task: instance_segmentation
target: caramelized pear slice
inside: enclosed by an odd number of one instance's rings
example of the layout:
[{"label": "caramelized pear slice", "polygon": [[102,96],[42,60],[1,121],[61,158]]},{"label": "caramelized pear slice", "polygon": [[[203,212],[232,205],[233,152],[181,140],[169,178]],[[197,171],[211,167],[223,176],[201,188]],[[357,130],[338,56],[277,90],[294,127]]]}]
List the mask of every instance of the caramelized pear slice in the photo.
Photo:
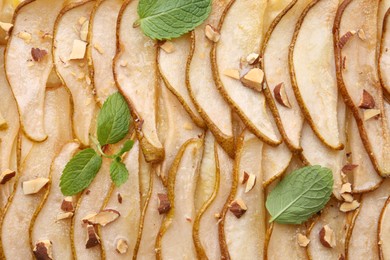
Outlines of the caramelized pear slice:
[{"label": "caramelized pear slice", "polygon": [[[284,140],[289,148],[294,151],[301,151],[300,142],[301,132],[304,118],[301,112],[293,91],[289,71],[289,62],[288,58],[289,46],[293,37],[294,29],[300,14],[311,0],[303,0],[301,1],[293,1],[276,17],[266,35],[264,41],[262,52],[263,56],[262,65],[265,75],[265,83],[266,87],[264,90],[265,96],[275,119],[275,121]],[[283,103],[278,102],[276,94],[278,93],[277,87],[281,84],[284,86],[285,93],[290,105],[290,108],[283,105]]]},{"label": "caramelized pear slice", "polygon": [[386,179],[380,187],[374,191],[363,195],[361,202],[360,209],[357,216],[352,224],[352,228],[349,243],[347,246],[347,259],[369,259],[379,255],[377,236],[379,219],[380,219],[381,211],[389,195],[390,185],[390,180]]},{"label": "caramelized pear slice", "polygon": [[46,91],[45,106],[45,112],[44,110],[46,131],[49,135],[45,142],[34,144],[31,151],[22,165],[20,175],[17,180],[14,191],[6,207],[7,209],[1,224],[1,243],[4,255],[1,258],[13,258],[17,255],[19,259],[32,259],[32,249],[33,247],[29,231],[30,222],[34,215],[37,214],[42,205],[41,204],[46,188],[44,188],[38,193],[30,195],[24,195],[22,185],[24,181],[33,180],[40,177],[48,178],[52,161],[63,145],[72,139],[71,122],[71,106],[69,94],[64,88],[51,89]]},{"label": "caramelized pear slice", "polygon": [[[234,1],[229,4],[224,11],[218,27],[221,37],[219,41],[213,44],[211,54],[211,58],[214,78],[218,89],[226,101],[239,116],[247,128],[266,143],[274,146],[281,143],[281,139],[272,122],[273,118],[269,116],[263,94],[244,86],[239,80],[223,75],[228,69],[239,69],[241,61],[247,57],[250,53],[259,53],[259,48],[262,41],[263,27],[263,17],[267,1],[262,0],[253,2],[247,1]],[[261,85],[262,82],[256,82]]]},{"label": "caramelized pear slice", "polygon": [[164,157],[164,150],[157,134],[156,119],[157,99],[156,90],[158,82],[156,55],[156,48],[154,42],[143,34],[140,28],[132,28],[130,25],[134,23],[134,18],[137,17],[137,9],[138,1],[126,0],[122,6],[119,15],[117,23],[117,50],[114,62],[114,77],[119,89],[126,98],[131,108],[132,116],[136,121],[137,125],[136,129],[143,153],[147,162],[160,162]]},{"label": "caramelized pear slice", "polygon": [[[53,66],[51,53],[52,45],[51,38],[44,37],[45,34],[52,36],[55,20],[61,9],[64,1],[38,0],[34,1],[26,1],[17,7],[12,23],[14,26],[7,44],[5,58],[6,59],[5,66],[7,77],[18,105],[21,123],[22,128],[27,137],[35,141],[44,141],[47,137],[49,133],[45,132],[44,117],[44,103],[46,83]],[[45,52],[45,54],[40,60],[35,61],[32,55],[33,47]],[[37,19],[37,15],[38,15],[46,19]]]},{"label": "caramelized pear slice", "polygon": [[[104,208],[115,210],[120,213],[120,217],[115,221],[106,226],[101,228],[101,233],[102,247],[104,248],[106,259],[129,259],[133,258],[134,250],[138,235],[137,230],[139,228],[139,224],[141,212],[140,203],[139,180],[139,144],[137,141],[130,152],[128,153],[123,161],[129,173],[129,177],[127,181],[119,187],[114,187]],[[120,240],[121,238],[127,246],[127,249],[123,251],[125,253],[118,254],[117,250]]]},{"label": "caramelized pear slice", "polygon": [[33,218],[30,225],[32,242],[34,246],[39,241],[46,239],[52,241],[53,258],[58,259],[72,259],[72,255],[70,233],[71,217],[66,219],[58,220],[59,215],[65,212],[61,211],[61,207],[64,197],[59,188],[60,177],[66,165],[77,151],[80,145],[78,142],[71,142],[63,146],[63,147],[52,163],[50,174],[51,183],[49,188],[45,197],[45,201],[41,208],[37,210],[37,214]]},{"label": "caramelized pear slice", "polygon": [[312,128],[314,132],[323,143],[332,149],[341,150],[343,146],[340,135],[337,118],[338,95],[334,55],[332,31],[333,22],[338,8],[339,0],[331,0],[329,1],[314,1],[305,8],[298,21],[295,30],[289,53],[290,71],[294,93],[308,123]]},{"label": "caramelized pear slice", "polygon": [[[379,1],[361,0],[356,0],[352,1],[346,0],[340,6],[337,12],[334,27],[334,39],[336,63],[337,75],[339,89],[347,105],[352,112],[358,126],[360,135],[366,150],[376,170],[381,176],[390,176],[390,127],[384,116],[383,97],[382,89],[378,81],[376,56],[377,36],[377,19],[378,5]],[[358,108],[364,90],[368,92],[374,100],[376,109],[380,110],[380,115],[378,119],[364,120],[363,116],[365,109]],[[360,37],[351,37],[341,50],[339,39],[348,32],[358,29],[364,31],[365,36],[363,41]]]},{"label": "caramelized pear slice", "polygon": [[263,186],[266,187],[277,179],[284,174],[292,159],[293,155],[286,145],[284,143],[276,147],[273,147],[268,145],[264,145],[262,155]]},{"label": "caramelized pear slice", "polygon": [[389,196],[382,210],[380,219],[378,227],[378,242],[380,253],[381,258],[384,259],[390,259],[390,236],[389,238],[390,232],[389,233],[390,227],[390,196]]},{"label": "caramelized pear slice", "polygon": [[386,7],[386,1],[382,1],[380,8],[380,12],[385,12],[383,16],[383,20],[379,20],[382,16],[380,14],[378,20],[379,26],[382,26],[381,36],[381,40],[379,54],[379,59],[378,63],[379,69],[379,78],[383,87],[385,92],[390,96],[390,78],[389,74],[390,70],[390,53],[389,49],[390,45],[390,21],[389,17],[390,11],[390,2]]},{"label": "caramelized pear slice", "polygon": [[87,53],[90,64],[89,70],[92,83],[96,92],[96,100],[101,106],[107,98],[107,97],[117,91],[117,89],[112,71],[113,71],[113,62],[112,62],[116,52],[116,34],[117,18],[121,7],[124,1],[116,0],[99,0],[96,4],[92,12],[90,21],[89,22],[89,43]]},{"label": "caramelized pear slice", "polygon": [[181,147],[169,171],[168,196],[171,207],[164,220],[160,228],[156,241],[156,248],[157,250],[156,259],[172,259],[176,258],[185,259],[196,259],[196,252],[192,237],[192,231],[193,221],[196,215],[195,210],[195,192],[203,148],[203,139],[190,139]]},{"label": "caramelized pear slice", "polygon": [[[81,32],[83,25],[79,22],[81,18],[86,18],[85,24],[88,22],[91,12],[95,2],[91,0],[86,0],[76,3],[67,5],[61,12],[56,21],[54,39],[55,46],[53,49],[54,62],[57,73],[71,93],[73,101],[73,128],[76,136],[84,146],[89,145],[89,135],[92,122],[96,109],[96,105],[94,101],[93,92],[88,72],[87,60],[81,46],[79,49],[77,42],[84,46],[88,43],[81,40]],[[81,51],[81,56],[77,57],[79,59],[72,59],[72,57],[77,51]]]},{"label": "caramelized pear slice", "polygon": [[[216,28],[222,13],[229,1],[212,1],[212,10],[210,15],[204,23],[193,31],[191,39],[191,48],[187,63],[186,74],[186,85],[192,101],[204,122],[213,134],[218,142],[227,152],[233,158],[234,156],[234,143],[231,110],[218,91],[216,87],[213,79],[209,54],[213,43],[205,36],[206,25]],[[210,104],[209,100],[214,100]]]}]

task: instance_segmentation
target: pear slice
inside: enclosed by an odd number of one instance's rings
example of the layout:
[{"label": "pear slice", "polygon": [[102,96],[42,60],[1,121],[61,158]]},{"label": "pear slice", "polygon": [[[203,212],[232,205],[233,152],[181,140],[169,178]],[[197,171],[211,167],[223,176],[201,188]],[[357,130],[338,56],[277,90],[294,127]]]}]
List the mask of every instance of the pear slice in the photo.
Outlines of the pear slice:
[{"label": "pear slice", "polygon": [[274,146],[281,143],[281,139],[272,122],[273,118],[270,118],[266,107],[265,98],[263,94],[244,86],[239,80],[223,75],[227,70],[240,68],[241,60],[246,58],[250,53],[259,53],[259,48],[262,41],[262,26],[265,7],[267,1],[262,0],[253,2],[245,1],[235,1],[228,5],[224,11],[218,27],[221,37],[219,41],[213,44],[211,55],[211,59],[213,71],[213,75],[218,89],[224,98],[238,115],[249,130],[266,143]]},{"label": "pear slice", "polygon": [[[390,70],[390,53],[388,49],[390,46],[390,18],[389,20],[390,9],[388,9],[390,6],[390,2],[386,4],[386,1],[382,1],[380,5],[380,12],[384,12],[383,16],[379,15],[378,22],[382,29],[380,32],[381,34],[381,40],[379,54],[379,59],[378,63],[379,69],[379,78],[383,87],[385,92],[390,96],[390,78],[388,74]],[[381,21],[380,18],[384,18]]]},{"label": "pear slice", "polygon": [[[17,0],[1,0],[0,3],[0,21],[4,23],[11,23],[12,19],[15,9],[19,3],[21,1]],[[6,45],[7,43],[8,38],[7,37],[8,35],[6,31],[0,29],[0,45]]]},{"label": "pear slice", "polygon": [[289,53],[290,71],[294,93],[309,125],[311,126],[314,132],[323,143],[332,149],[339,150],[343,148],[338,127],[337,115],[338,95],[335,65],[334,62],[334,53],[332,31],[333,23],[340,0],[332,0],[330,1],[314,1],[309,5],[305,9],[301,15],[296,26],[293,39],[291,43]]},{"label": "pear slice", "polygon": [[89,24],[89,40],[90,44],[88,46],[87,53],[90,64],[89,70],[92,83],[96,92],[96,97],[98,104],[102,105],[107,98],[109,96],[115,92],[117,92],[117,89],[112,71],[113,62],[112,61],[116,52],[116,23],[119,12],[124,1],[118,0],[99,0],[96,4],[92,12]]},{"label": "pear slice", "polygon": [[[53,66],[51,53],[52,45],[51,39],[44,37],[45,34],[52,35],[56,17],[59,13],[63,4],[63,0],[56,1],[46,0],[37,0],[35,1],[26,1],[17,7],[12,23],[14,26],[12,32],[8,41],[5,55],[6,59],[5,66],[7,77],[18,105],[22,128],[27,137],[35,141],[44,141],[47,137],[44,124],[44,103],[46,83]],[[38,48],[46,53],[42,60],[38,61],[34,61],[32,54],[32,48]],[[46,19],[36,19],[37,14]]]},{"label": "pear slice", "polygon": [[[7,125],[6,129],[0,131],[0,138],[1,142],[0,147],[0,173],[1,173],[8,169],[15,171],[19,171],[18,166],[20,158],[19,135],[20,124],[18,118],[19,117],[17,105],[5,76],[4,65],[4,47],[0,46],[0,94],[1,98],[0,107],[0,113]],[[0,207],[3,208],[12,192],[15,178],[13,178],[2,186],[0,194]]]},{"label": "pear slice", "polygon": [[[80,18],[86,18],[88,21],[95,2],[91,0],[85,0],[77,3],[67,5],[61,12],[56,21],[54,36],[55,47],[53,49],[55,68],[58,74],[71,93],[73,101],[73,126],[75,134],[82,144],[86,146],[89,145],[89,137],[91,125],[96,111],[96,105],[94,101],[93,92],[88,72],[87,60],[83,54],[82,48],[78,48],[76,43],[87,44],[86,42],[82,41],[80,36],[83,25],[80,24]],[[82,54],[80,59],[71,59],[73,54],[80,50]]]},{"label": "pear slice", "polygon": [[190,116],[196,125],[202,128],[205,128],[205,124],[197,111],[197,110],[191,99],[185,84],[186,68],[187,59],[185,57],[189,57],[191,46],[191,37],[190,33],[185,35],[166,43],[173,44],[173,51],[169,53],[163,50],[163,45],[158,50],[158,64],[159,72],[166,86],[176,97]]},{"label": "pear slice", "polygon": [[143,34],[140,28],[129,28],[129,25],[134,24],[134,18],[137,17],[137,9],[138,1],[125,0],[118,17],[117,28],[117,50],[114,62],[114,77],[119,89],[126,98],[130,105],[133,118],[139,123],[136,130],[145,158],[147,162],[160,162],[164,157],[164,150],[157,134],[156,119],[157,99],[156,90],[158,82],[156,55],[156,48],[154,42]]},{"label": "pear slice", "polygon": [[[191,39],[191,50],[188,58],[186,72],[186,85],[192,101],[206,124],[215,137],[218,142],[227,152],[233,158],[234,156],[234,143],[231,110],[216,88],[213,78],[211,67],[211,63],[209,55],[213,43],[205,36],[205,29],[208,24],[216,29],[219,20],[225,8],[229,1],[212,1],[212,10],[210,15],[207,20],[193,31]],[[208,100],[213,100],[212,104]]]},{"label": "pear slice", "polygon": [[390,227],[390,215],[389,211],[390,207],[390,196],[389,196],[382,210],[380,220],[378,226],[378,242],[380,253],[380,257],[383,259],[389,259],[390,257],[390,241],[389,233]]},{"label": "pear slice", "polygon": [[269,0],[265,11],[263,26],[264,30],[265,33],[269,31],[269,29],[274,25],[272,25],[277,17],[281,15],[286,8],[292,3],[298,1],[296,0]]},{"label": "pear slice", "polygon": [[[322,211],[321,214],[310,228],[307,235],[310,240],[310,242],[307,247],[307,251],[310,259],[324,259],[322,260],[331,259],[338,259],[341,255],[345,256],[345,245],[347,232],[349,225],[349,219],[347,215],[348,213],[341,212],[339,209],[339,202],[333,198]],[[335,236],[335,247],[331,248],[327,248],[321,243],[320,236],[320,232],[324,227],[326,224],[334,232]]]},{"label": "pear slice", "polygon": [[361,202],[360,209],[357,216],[352,224],[352,228],[349,243],[347,247],[347,259],[369,259],[375,256],[379,256],[377,236],[378,228],[378,224],[383,206],[384,206],[389,195],[390,184],[390,180],[386,179],[380,187],[374,191],[363,195]]},{"label": "pear slice", "polygon": [[72,259],[72,255],[70,234],[71,218],[60,220],[57,219],[62,212],[61,207],[64,197],[59,188],[60,177],[66,165],[77,151],[79,148],[79,143],[75,142],[70,142],[64,146],[54,160],[51,167],[50,177],[51,181],[50,186],[45,197],[45,202],[32,220],[30,226],[32,241],[34,247],[36,242],[46,239],[52,241],[53,255],[54,259]]},{"label": "pear slice", "polygon": [[197,211],[197,215],[194,221],[193,232],[194,241],[198,258],[203,259],[221,259],[221,255],[219,243],[219,231],[217,223],[220,219],[220,214],[229,195],[231,188],[233,161],[225,151],[215,141],[213,136],[209,131],[206,135],[205,144],[199,178],[196,189],[195,206]]},{"label": "pear slice", "polygon": [[273,147],[268,145],[264,145],[262,156],[263,186],[266,187],[284,174],[292,159],[293,155],[286,145],[284,143],[276,147]]},{"label": "pear slice", "polygon": [[[265,83],[267,87],[264,90],[265,96],[273,114],[275,121],[284,140],[289,148],[294,151],[301,151],[300,142],[301,132],[304,118],[301,112],[297,101],[294,95],[289,72],[289,62],[288,58],[289,46],[292,39],[295,26],[301,13],[311,0],[302,0],[297,2],[293,1],[275,19],[265,37],[262,51],[263,55],[262,65],[265,75]],[[277,101],[275,94],[276,87],[282,83],[291,107],[291,108],[286,107]]]},{"label": "pear slice", "polygon": [[196,259],[196,252],[192,237],[192,233],[193,221],[196,215],[195,208],[195,193],[203,148],[203,139],[191,139],[182,146],[175,159],[169,172],[168,197],[171,207],[164,220],[160,228],[156,241],[156,259]]},{"label": "pear slice", "polygon": [[[239,141],[237,154],[235,160],[234,176],[235,180],[232,190],[236,190],[233,198],[233,202],[241,200],[245,203],[247,210],[239,219],[232,211],[232,202],[229,204],[230,209],[226,214],[224,225],[225,237],[229,254],[231,259],[261,259],[263,255],[266,229],[265,224],[265,217],[264,192],[261,180],[263,180],[262,159],[263,143],[255,136],[249,132],[245,131]],[[242,184],[245,173],[255,178],[254,183],[248,178],[247,182]]]},{"label": "pear slice", "polygon": [[71,122],[71,106],[69,94],[64,88],[58,88],[52,89],[46,91],[45,106],[45,112],[44,110],[46,131],[49,135],[46,141],[38,144],[34,144],[31,151],[21,167],[21,171],[15,183],[15,189],[6,206],[6,212],[1,224],[1,246],[2,244],[1,258],[14,258],[16,254],[20,259],[32,259],[32,244],[31,237],[29,233],[29,227],[31,219],[37,214],[42,205],[41,203],[45,193],[46,188],[43,188],[39,193],[32,195],[23,195],[22,182],[42,177],[48,178],[52,161],[63,145],[72,139]]},{"label": "pear slice", "polygon": [[[384,117],[383,98],[382,89],[378,81],[376,55],[377,35],[377,19],[378,5],[379,1],[361,0],[354,1],[345,1],[340,6],[337,13],[334,26],[334,37],[336,65],[339,89],[347,105],[352,112],[357,123],[360,135],[366,150],[377,172],[384,177],[390,175],[390,129],[389,124]],[[362,97],[363,90],[367,91],[373,98],[375,102],[375,108],[379,110],[381,115],[378,120],[363,120],[364,109],[358,108]],[[364,41],[358,37],[351,37],[342,49],[339,47],[340,38],[348,32],[358,29],[363,30],[365,35]]]}]

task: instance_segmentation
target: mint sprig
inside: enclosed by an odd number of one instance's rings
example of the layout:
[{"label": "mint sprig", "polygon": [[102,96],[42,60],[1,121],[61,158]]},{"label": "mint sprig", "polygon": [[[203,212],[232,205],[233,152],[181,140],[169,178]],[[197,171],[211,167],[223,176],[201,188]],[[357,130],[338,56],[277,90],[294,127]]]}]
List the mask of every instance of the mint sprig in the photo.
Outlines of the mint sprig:
[{"label": "mint sprig", "polygon": [[300,224],[306,221],[314,214],[322,210],[329,200],[332,193],[333,185],[333,177],[331,169],[316,165],[318,166],[308,166],[294,171],[280,182],[272,191],[269,195],[266,202],[266,207],[271,216],[270,222],[274,221],[283,224]]},{"label": "mint sprig", "polygon": [[90,185],[100,169],[102,164],[102,157],[112,160],[110,168],[110,173],[111,179],[116,186],[120,186],[127,181],[129,173],[125,165],[121,162],[123,154],[131,150],[134,143],[133,139],[125,141],[121,149],[116,153],[112,155],[105,154],[102,148],[106,145],[118,143],[128,134],[131,121],[130,111],[126,101],[120,93],[113,93],[104,103],[98,116],[97,129],[97,138],[91,136],[91,139],[95,144],[97,151],[91,148],[84,149],[78,153],[67,163],[60,180],[60,186],[62,193],[66,196],[72,196],[82,191]]},{"label": "mint sprig", "polygon": [[211,0],[140,0],[138,6],[138,11],[139,19],[134,24],[134,26],[140,26],[145,35],[155,40],[168,40],[179,37],[184,34],[192,30],[206,20],[211,11]]}]

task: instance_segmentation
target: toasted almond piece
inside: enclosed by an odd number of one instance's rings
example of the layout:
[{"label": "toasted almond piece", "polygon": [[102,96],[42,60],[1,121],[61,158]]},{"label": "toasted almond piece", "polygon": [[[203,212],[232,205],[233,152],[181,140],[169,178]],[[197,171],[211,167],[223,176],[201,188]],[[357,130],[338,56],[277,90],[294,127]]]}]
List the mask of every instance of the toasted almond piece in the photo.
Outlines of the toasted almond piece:
[{"label": "toasted almond piece", "polygon": [[253,174],[249,174],[248,180],[247,180],[246,184],[245,193],[246,193],[252,190],[256,183],[256,176]]},{"label": "toasted almond piece", "polygon": [[1,113],[0,114],[0,130],[4,130],[8,128],[8,124],[4,117],[3,117]]},{"label": "toasted almond piece", "polygon": [[224,75],[229,77],[235,79],[239,80],[240,78],[240,71],[235,69],[228,69],[223,72]]},{"label": "toasted almond piece", "polygon": [[291,108],[291,104],[290,103],[286,92],[284,82],[280,83],[274,88],[274,96],[275,98],[278,102],[281,105],[288,108]]},{"label": "toasted almond piece", "polygon": [[212,26],[213,25],[207,24],[205,27],[205,35],[210,41],[214,42],[218,42],[220,39],[220,34],[217,29]]},{"label": "toasted almond piece", "polygon": [[100,239],[97,233],[96,232],[95,227],[92,225],[87,225],[87,235],[86,248],[88,249],[97,246],[99,243],[100,245]]},{"label": "toasted almond piece", "polygon": [[22,185],[24,195],[36,194],[37,193],[49,182],[49,179],[47,178],[37,178],[32,180],[26,181],[23,182]]},{"label": "toasted almond piece", "polygon": [[247,207],[245,203],[240,199],[236,199],[230,204],[230,208],[229,209],[237,218],[241,218],[245,213],[247,211]]},{"label": "toasted almond piece", "polygon": [[37,260],[51,260],[53,259],[52,252],[52,242],[49,240],[41,240],[43,241],[38,241],[35,245],[33,252]]},{"label": "toasted almond piece", "polygon": [[260,92],[262,91],[262,85],[264,78],[264,73],[261,69],[257,68],[252,68],[254,69],[250,69],[248,73],[247,73],[240,79],[244,86],[245,86],[252,89],[257,91]]},{"label": "toasted almond piece", "polygon": [[240,183],[244,184],[247,183],[247,182],[249,178],[249,174],[245,171],[244,170],[243,179],[242,177],[242,182]]},{"label": "toasted almond piece", "polygon": [[58,214],[56,218],[57,221],[70,218],[73,217],[74,213],[72,212],[62,212]]},{"label": "toasted almond piece", "polygon": [[65,212],[74,212],[75,209],[74,204],[74,200],[72,196],[68,196],[64,198],[61,205],[61,210],[63,210]]},{"label": "toasted almond piece", "polygon": [[120,217],[120,213],[118,211],[111,209],[105,209],[96,214],[92,214],[87,216],[84,218],[83,217],[83,222],[92,225],[100,225],[104,227],[105,226],[110,223],[111,223]]},{"label": "toasted almond piece", "polygon": [[310,239],[306,238],[308,237],[300,233],[298,233],[297,236],[297,241],[299,245],[299,246],[303,247],[307,247],[310,242]]},{"label": "toasted almond piece", "polygon": [[23,39],[26,43],[30,43],[32,38],[31,34],[23,31],[20,32],[16,35],[21,39]]},{"label": "toasted almond piece", "polygon": [[171,208],[170,202],[167,194],[159,193],[157,194],[158,198],[158,210],[160,215],[163,214],[168,213]]},{"label": "toasted almond piece", "polygon": [[79,35],[81,40],[86,42],[87,40],[88,33],[89,27],[89,21],[86,21],[82,24]]},{"label": "toasted almond piece", "polygon": [[72,51],[69,58],[71,60],[83,59],[85,55],[86,50],[87,42],[79,40],[74,40],[73,43]]},{"label": "toasted almond piece", "polygon": [[339,42],[339,46],[341,50],[347,43],[356,33],[356,31],[354,30],[352,30],[347,32],[340,38]]},{"label": "toasted almond piece", "polygon": [[117,196],[118,201],[121,205],[123,200],[123,199],[120,193],[118,193]]},{"label": "toasted almond piece", "polygon": [[366,121],[375,117],[379,116],[381,113],[382,112],[378,109],[368,109],[364,111],[364,120]]},{"label": "toasted almond piece", "polygon": [[366,40],[367,38],[365,33],[363,29],[359,29],[357,33],[359,38],[362,40]]},{"label": "toasted almond piece", "polygon": [[9,169],[8,169],[4,171],[3,171],[0,176],[0,184],[4,184],[6,183],[13,178],[16,174],[16,172]]},{"label": "toasted almond piece", "polygon": [[260,55],[256,53],[253,53],[249,54],[246,58],[246,62],[250,65],[251,65],[255,64],[259,62]]},{"label": "toasted almond piece", "polygon": [[359,104],[359,108],[367,109],[371,109],[375,108],[375,101],[371,94],[368,91],[364,90],[363,91],[362,96]]},{"label": "toasted almond piece", "polygon": [[8,33],[11,29],[12,27],[13,29],[13,24],[4,22],[0,22],[0,28],[6,32]]},{"label": "toasted almond piece", "polygon": [[353,210],[357,209],[360,205],[360,203],[358,201],[354,200],[351,202],[346,202],[342,203],[340,207],[340,211],[345,212],[353,211]]},{"label": "toasted almond piece", "polygon": [[351,173],[357,166],[358,168],[358,165],[354,164],[347,164],[343,166],[342,171],[345,174]]},{"label": "toasted almond piece", "polygon": [[31,50],[31,54],[34,61],[39,62],[43,60],[46,56],[47,55],[47,51],[42,49],[42,50],[38,48],[32,48]]},{"label": "toasted almond piece", "polygon": [[175,50],[175,46],[174,46],[173,42],[169,41],[165,41],[160,47],[162,49],[167,53],[171,53]]},{"label": "toasted almond piece", "polygon": [[351,183],[346,183],[342,185],[340,192],[341,194],[346,193],[350,193],[352,192],[352,188],[350,187],[352,187]]},{"label": "toasted almond piece", "polygon": [[95,42],[94,47],[100,54],[104,54],[104,50],[100,44],[96,43]]},{"label": "toasted almond piece", "polygon": [[345,202],[353,202],[354,198],[352,194],[347,193],[343,193],[342,195],[341,193],[341,196]]},{"label": "toasted almond piece", "polygon": [[319,233],[320,241],[322,245],[328,248],[332,248],[336,246],[336,239],[334,231],[327,225],[325,225],[320,231]]},{"label": "toasted almond piece", "polygon": [[119,239],[117,242],[116,247],[116,251],[121,254],[125,254],[128,250],[128,243],[123,239]]}]

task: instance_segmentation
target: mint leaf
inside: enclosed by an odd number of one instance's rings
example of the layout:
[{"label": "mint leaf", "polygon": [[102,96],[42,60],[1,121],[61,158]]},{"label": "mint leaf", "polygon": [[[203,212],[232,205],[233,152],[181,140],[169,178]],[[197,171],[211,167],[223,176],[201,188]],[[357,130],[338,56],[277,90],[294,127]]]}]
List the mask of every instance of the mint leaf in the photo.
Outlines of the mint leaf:
[{"label": "mint leaf", "polygon": [[76,194],[87,188],[95,177],[99,170],[101,166],[102,162],[102,158],[92,149],[88,148],[76,154],[66,165],[60,180],[60,184],[61,192],[66,196],[71,196]]},{"label": "mint leaf", "polygon": [[129,151],[130,151],[134,144],[134,141],[132,140],[127,140],[123,145],[120,151],[114,156],[119,157],[120,157],[125,153]]},{"label": "mint leaf", "polygon": [[145,35],[155,40],[160,40],[176,38],[192,30],[206,20],[211,11],[211,0],[140,0],[138,6],[138,14],[140,19],[135,22],[140,25]]},{"label": "mint leaf", "polygon": [[120,162],[120,159],[118,158],[113,160],[110,166],[110,173],[111,179],[117,187],[121,186],[123,184],[128,180],[128,176],[129,174],[127,169],[124,163]]},{"label": "mint leaf", "polygon": [[309,166],[296,170],[282,180],[272,191],[269,195],[266,202],[266,207],[272,218],[271,218],[270,222],[275,221],[284,224],[300,224],[308,219],[314,214],[320,211],[326,204],[329,200],[332,193],[333,185],[333,177],[331,169],[316,165],[318,166]]},{"label": "mint leaf", "polygon": [[99,142],[101,146],[108,144],[113,144],[118,142],[125,137],[129,130],[130,118],[131,120],[130,111],[127,102],[119,92],[113,94],[107,99],[103,105],[98,117],[97,136]]}]

